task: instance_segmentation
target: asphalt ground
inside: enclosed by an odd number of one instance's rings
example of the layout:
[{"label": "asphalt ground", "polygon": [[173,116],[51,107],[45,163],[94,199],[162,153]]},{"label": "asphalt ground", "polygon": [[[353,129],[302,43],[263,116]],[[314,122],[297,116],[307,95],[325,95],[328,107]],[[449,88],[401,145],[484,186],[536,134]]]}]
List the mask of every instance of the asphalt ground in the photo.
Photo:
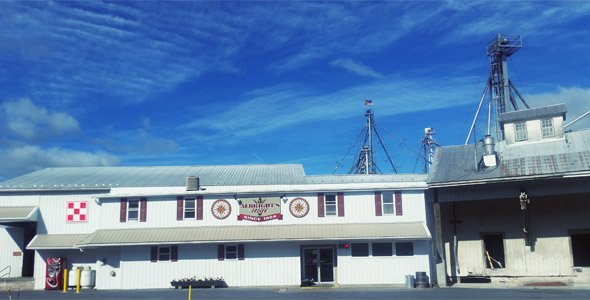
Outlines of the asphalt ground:
[{"label": "asphalt ground", "polygon": [[[590,299],[590,289],[586,288],[562,287],[557,288],[539,287],[497,288],[481,288],[459,287],[444,288],[410,289],[395,287],[348,287],[317,289],[301,289],[297,287],[270,288],[231,288],[209,289],[191,289],[191,300],[206,299],[321,299],[456,299]],[[47,291],[41,290],[29,291],[11,292],[12,300],[23,299],[101,299],[105,300],[120,299],[189,299],[189,289],[152,289],[150,290],[82,290],[78,293],[71,291],[64,293],[60,291]],[[0,299],[9,299],[7,291],[3,291],[0,295]]]}]

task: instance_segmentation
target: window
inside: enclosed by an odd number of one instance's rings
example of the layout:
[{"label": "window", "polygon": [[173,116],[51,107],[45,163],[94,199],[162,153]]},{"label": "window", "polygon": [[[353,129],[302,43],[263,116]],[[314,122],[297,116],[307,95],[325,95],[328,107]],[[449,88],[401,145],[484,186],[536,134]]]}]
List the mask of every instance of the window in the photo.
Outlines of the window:
[{"label": "window", "polygon": [[375,256],[392,256],[393,254],[392,243],[373,243],[372,246],[372,255]]},{"label": "window", "polygon": [[503,240],[503,234],[483,234],[484,252],[484,256],[486,263],[486,267],[490,269],[501,268],[505,268],[505,258]]},{"label": "window", "polygon": [[226,246],[225,257],[225,258],[229,260],[230,259],[236,259],[237,257],[237,246]]},{"label": "window", "polygon": [[170,261],[170,253],[171,255],[170,247],[159,247],[158,250],[158,261]]},{"label": "window", "polygon": [[396,256],[413,256],[414,254],[414,250],[413,243],[411,242],[399,242],[401,243],[396,243]]},{"label": "window", "polygon": [[177,262],[178,260],[178,246],[152,246],[151,249],[151,255],[150,253],[151,258],[151,262],[164,262],[168,261],[173,262]]},{"label": "window", "polygon": [[384,192],[383,195],[383,199],[382,203],[383,209],[383,214],[386,215],[393,215],[394,213],[394,193],[392,192]]},{"label": "window", "polygon": [[187,219],[194,219],[195,217],[195,198],[187,198],[185,199],[184,200],[184,218]]},{"label": "window", "polygon": [[554,136],[553,121],[552,119],[548,119],[544,120],[541,120],[542,138],[547,138],[552,137]]},{"label": "window", "polygon": [[138,220],[139,212],[139,200],[135,199],[132,199],[128,201],[127,216],[127,220],[130,221],[134,220],[136,221]]},{"label": "window", "polygon": [[516,123],[515,126],[515,140],[518,141],[525,141],[528,139],[526,123]]},{"label": "window", "polygon": [[336,195],[334,194],[328,194],[326,195],[325,196],[325,205],[326,215],[330,216],[331,215],[335,216],[337,214],[337,210]]},{"label": "window", "polygon": [[586,234],[571,234],[571,240],[573,259],[573,263],[574,267],[590,267],[590,234],[586,233]]},{"label": "window", "polygon": [[351,253],[353,257],[365,257],[369,255],[369,252],[368,243],[352,243],[351,246]]},{"label": "window", "polygon": [[218,259],[219,261],[228,260],[244,260],[245,255],[245,251],[244,244],[232,245],[227,245],[219,244],[218,247]]}]

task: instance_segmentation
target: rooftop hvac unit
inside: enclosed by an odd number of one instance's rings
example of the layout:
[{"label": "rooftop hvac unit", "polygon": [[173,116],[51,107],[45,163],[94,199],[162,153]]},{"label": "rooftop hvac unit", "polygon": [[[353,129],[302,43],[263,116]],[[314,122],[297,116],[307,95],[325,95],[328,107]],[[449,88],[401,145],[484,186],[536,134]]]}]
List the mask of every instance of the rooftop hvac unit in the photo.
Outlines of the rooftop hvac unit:
[{"label": "rooftop hvac unit", "polygon": [[199,191],[200,189],[199,177],[193,176],[188,176],[186,179],[186,190],[189,191]]}]

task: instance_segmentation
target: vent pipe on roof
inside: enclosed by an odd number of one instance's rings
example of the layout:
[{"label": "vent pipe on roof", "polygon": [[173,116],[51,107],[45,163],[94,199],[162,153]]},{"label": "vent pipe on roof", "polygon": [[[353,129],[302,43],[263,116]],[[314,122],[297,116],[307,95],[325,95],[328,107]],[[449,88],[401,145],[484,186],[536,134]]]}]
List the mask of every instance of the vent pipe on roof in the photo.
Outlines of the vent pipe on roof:
[{"label": "vent pipe on roof", "polygon": [[189,191],[199,191],[200,189],[200,182],[199,177],[195,176],[189,176],[187,177],[186,178],[186,190]]},{"label": "vent pipe on roof", "polygon": [[497,165],[496,153],[494,147],[495,149],[494,138],[489,135],[487,135],[482,139],[484,152],[483,160],[485,167],[492,167]]}]

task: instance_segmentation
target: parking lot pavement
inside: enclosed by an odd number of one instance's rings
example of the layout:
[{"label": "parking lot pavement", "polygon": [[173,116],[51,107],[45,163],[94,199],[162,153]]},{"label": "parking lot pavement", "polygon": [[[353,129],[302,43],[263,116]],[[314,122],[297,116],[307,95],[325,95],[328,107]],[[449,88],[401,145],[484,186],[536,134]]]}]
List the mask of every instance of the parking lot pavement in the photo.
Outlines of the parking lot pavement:
[{"label": "parking lot pavement", "polygon": [[[207,299],[320,299],[324,300],[333,299],[590,299],[590,289],[577,289],[572,287],[558,288],[511,288],[507,289],[475,288],[446,288],[412,289],[381,287],[354,287],[315,289],[301,289],[297,287],[275,288],[235,288],[213,289],[192,289],[190,298],[194,300]],[[101,299],[105,300],[124,299],[188,299],[189,293],[187,289],[182,290],[168,289],[156,289],[152,290],[81,290],[79,294],[72,291],[65,293],[58,291],[21,291],[19,296],[14,290],[12,294],[12,300],[23,299]],[[5,290],[0,299],[9,299]]]}]

